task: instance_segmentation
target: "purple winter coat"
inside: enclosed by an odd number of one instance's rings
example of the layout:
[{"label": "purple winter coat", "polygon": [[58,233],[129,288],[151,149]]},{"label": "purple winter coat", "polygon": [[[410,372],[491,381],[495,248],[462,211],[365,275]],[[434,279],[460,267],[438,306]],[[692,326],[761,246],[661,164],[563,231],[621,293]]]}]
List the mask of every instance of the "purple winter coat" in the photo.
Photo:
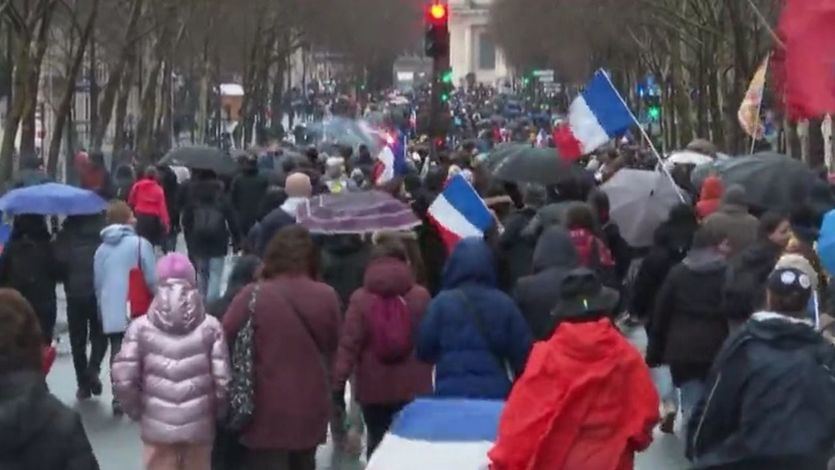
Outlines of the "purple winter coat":
[{"label": "purple winter coat", "polygon": [[141,419],[141,434],[144,442],[163,444],[184,443],[209,444],[213,442],[216,422],[225,412],[227,387],[230,377],[229,355],[222,327],[216,318],[207,315],[198,291],[189,282],[171,279],[161,284],[147,315],[134,320],[127,329],[122,348],[111,367],[114,392],[128,415],[137,420]]}]

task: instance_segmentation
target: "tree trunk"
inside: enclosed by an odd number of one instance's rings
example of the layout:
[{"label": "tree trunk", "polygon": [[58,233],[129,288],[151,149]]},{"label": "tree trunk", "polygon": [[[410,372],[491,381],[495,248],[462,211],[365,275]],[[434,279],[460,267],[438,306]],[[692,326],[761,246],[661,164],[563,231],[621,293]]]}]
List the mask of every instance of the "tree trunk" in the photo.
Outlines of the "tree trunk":
[{"label": "tree trunk", "polygon": [[198,116],[196,125],[197,129],[197,144],[205,144],[208,133],[209,111],[209,92],[211,68],[211,62],[209,58],[207,41],[204,45],[204,51],[201,63],[201,72],[199,90]]},{"label": "tree trunk", "polygon": [[[88,78],[89,86],[89,96],[90,110],[87,140],[88,144],[92,142],[92,132],[99,127],[99,111],[98,107],[99,97],[99,87],[97,77],[97,64],[96,41],[94,33],[89,41],[89,68]],[[93,6],[97,9],[97,4]]]},{"label": "tree trunk", "polygon": [[98,113],[99,117],[97,126],[94,130],[92,149],[100,151],[112,117],[114,105],[118,96],[123,81],[122,79],[126,68],[130,67],[129,61],[134,57],[136,29],[141,15],[144,0],[133,0],[130,15],[124,38],[124,43],[120,54],[115,66],[110,72],[107,83],[104,88],[104,93],[100,103]]},{"label": "tree trunk", "polygon": [[125,128],[125,124],[129,99],[134,87],[133,72],[137,62],[135,55],[135,46],[130,50],[126,68],[119,89],[119,93],[115,109],[114,126],[115,130],[114,134],[113,151],[114,156],[132,144],[133,140],[129,139]]},{"label": "tree trunk", "polygon": [[35,118],[38,101],[38,95],[41,72],[44,57],[47,49],[52,16],[55,1],[48,11],[44,12],[39,25],[37,37],[34,46],[34,58],[29,69],[29,75],[27,82],[29,89],[27,93],[22,117],[21,132],[20,155],[31,157],[36,155],[35,147],[36,127]]},{"label": "tree trunk", "polygon": [[[65,88],[58,106],[47,157],[47,172],[54,179],[56,175],[58,159],[60,151],[64,128],[70,112],[75,90],[75,80],[82,65],[86,47],[90,42],[91,50],[94,42],[91,38],[97,17],[99,0],[93,0],[91,12],[85,25],[74,56],[67,72],[67,78]],[[91,104],[95,102],[91,95]],[[96,108],[92,104],[91,109]],[[91,94],[93,88],[91,83]],[[91,75],[96,74],[92,71]]]},{"label": "tree trunk", "polygon": [[824,147],[825,144],[822,132],[822,119],[818,118],[809,120],[808,133],[808,154],[807,163],[811,169],[816,169],[825,165],[825,160],[824,156],[825,152]]},{"label": "tree trunk", "polygon": [[13,99],[10,99],[4,126],[3,140],[0,149],[0,183],[6,183],[12,180],[15,163],[14,155],[15,151],[15,143],[21,119],[23,115],[27,92],[26,79],[32,58],[28,55],[29,43],[19,38],[16,42],[18,49],[15,60],[13,74],[12,95]]}]

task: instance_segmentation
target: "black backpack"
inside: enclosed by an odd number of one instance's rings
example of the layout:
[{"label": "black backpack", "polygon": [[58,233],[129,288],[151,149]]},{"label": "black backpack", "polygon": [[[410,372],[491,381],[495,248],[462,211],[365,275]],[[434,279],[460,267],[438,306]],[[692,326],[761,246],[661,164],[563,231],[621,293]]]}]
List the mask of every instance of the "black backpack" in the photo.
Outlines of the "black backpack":
[{"label": "black backpack", "polygon": [[223,212],[219,208],[214,205],[208,204],[198,204],[194,211],[194,221],[191,234],[194,239],[201,240],[214,240],[220,238],[226,231],[226,218]]}]

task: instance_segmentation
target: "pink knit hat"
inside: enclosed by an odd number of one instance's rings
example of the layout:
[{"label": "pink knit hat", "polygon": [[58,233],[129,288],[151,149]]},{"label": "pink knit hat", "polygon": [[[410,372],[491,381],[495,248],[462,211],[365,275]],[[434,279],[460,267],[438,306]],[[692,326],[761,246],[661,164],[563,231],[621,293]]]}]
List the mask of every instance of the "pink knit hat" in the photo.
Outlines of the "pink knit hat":
[{"label": "pink knit hat", "polygon": [[186,280],[192,283],[196,283],[196,272],[188,257],[179,253],[171,253],[164,256],[158,261],[156,270],[159,283],[160,282],[170,279]]}]

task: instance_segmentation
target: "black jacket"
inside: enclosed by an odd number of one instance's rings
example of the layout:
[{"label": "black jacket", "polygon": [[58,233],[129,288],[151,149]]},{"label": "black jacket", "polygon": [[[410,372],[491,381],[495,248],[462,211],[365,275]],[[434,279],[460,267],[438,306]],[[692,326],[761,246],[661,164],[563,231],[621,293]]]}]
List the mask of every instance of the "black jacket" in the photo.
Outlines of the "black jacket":
[{"label": "black jacket", "polygon": [[[230,240],[235,246],[239,245],[240,239],[237,222],[233,212],[224,195],[221,182],[209,180],[207,181],[198,181],[190,183],[186,191],[186,202],[183,209],[182,223],[189,254],[192,258],[221,257],[228,253]],[[226,230],[217,231],[217,236],[210,239],[197,239],[193,234],[195,210],[202,206],[211,206],[222,213],[226,223]]]},{"label": "black jacket", "polygon": [[647,328],[648,332],[647,362],[652,365],[664,363],[673,366],[703,366],[705,373],[728,334],[727,320],[720,307],[727,265],[723,258],[712,250],[691,250],[686,259],[671,270],[656,300],[653,315]]},{"label": "black jacket", "polygon": [[105,226],[105,220],[99,215],[92,216],[80,216],[70,217],[65,220],[62,230],[58,234],[54,245],[56,260],[58,264],[61,279],[67,297],[87,297],[95,295],[94,276],[94,261],[95,253],[101,242],[100,233]]},{"label": "black jacket", "polygon": [[565,276],[579,265],[579,258],[575,248],[567,232],[560,227],[551,227],[542,234],[537,244],[533,259],[533,275],[520,278],[515,289],[514,297],[533,334],[535,340],[546,340],[551,336],[558,320],[552,315],[552,311],[560,299],[561,291],[560,287]]},{"label": "black jacket", "polygon": [[723,308],[728,318],[738,321],[744,321],[754,312],[764,307],[767,278],[774,268],[782,253],[782,248],[768,241],[761,241],[748,248],[731,260],[724,290],[723,303]]},{"label": "black jacket", "polygon": [[258,173],[257,168],[255,168],[250,171],[246,171],[235,178],[232,182],[230,196],[230,202],[238,217],[240,234],[247,234],[258,219],[261,203],[268,190],[269,184],[268,178]]},{"label": "black jacket", "polygon": [[706,394],[693,413],[688,430],[688,455],[698,468],[769,470],[825,470],[835,441],[835,348],[809,326],[770,314],[757,314],[728,340],[717,357],[707,383]]},{"label": "black jacket", "polygon": [[21,371],[0,374],[0,468],[4,470],[98,470],[99,467],[78,414],[65,406],[48,391],[42,374],[37,371]]},{"label": "black jacket", "polygon": [[359,235],[331,235],[323,238],[321,242],[321,271],[322,281],[334,288],[339,296],[342,303],[343,311],[348,307],[352,293],[363,286],[365,270],[370,258],[370,244],[363,241]]},{"label": "black jacket", "polygon": [[275,209],[265,216],[260,223],[258,228],[256,252],[259,256],[263,257],[269,243],[272,239],[282,228],[296,224],[296,218],[289,214],[279,207]]},{"label": "black jacket", "polygon": [[524,229],[528,226],[536,214],[536,209],[527,207],[515,212],[508,216],[504,222],[504,230],[499,239],[499,245],[500,251],[507,260],[508,273],[510,288],[514,287],[519,279],[532,273],[533,257],[537,238],[523,234]]},{"label": "black jacket", "polygon": [[179,185],[176,173],[168,166],[163,166],[160,170],[160,178],[162,187],[165,195],[166,205],[170,220],[172,232],[178,232],[180,228],[180,216]]}]

